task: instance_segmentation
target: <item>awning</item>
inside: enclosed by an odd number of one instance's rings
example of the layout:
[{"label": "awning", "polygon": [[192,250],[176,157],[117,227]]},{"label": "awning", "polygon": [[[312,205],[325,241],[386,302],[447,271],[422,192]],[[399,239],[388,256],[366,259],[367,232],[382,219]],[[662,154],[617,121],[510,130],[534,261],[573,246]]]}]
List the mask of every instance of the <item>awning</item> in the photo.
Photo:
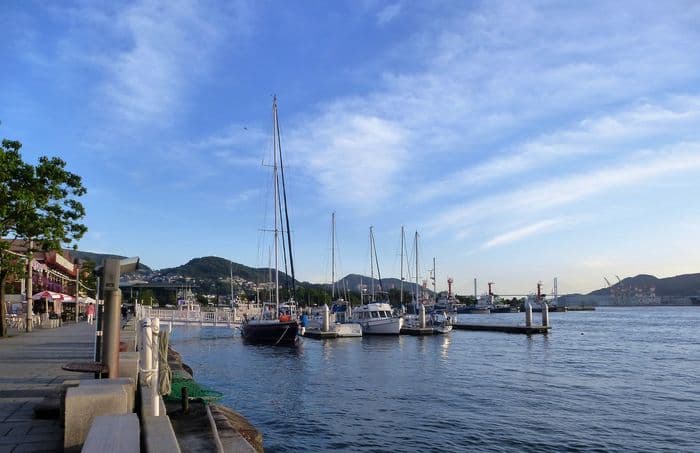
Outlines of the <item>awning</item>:
[{"label": "awning", "polygon": [[50,300],[52,301],[57,300],[59,301],[64,300],[64,295],[62,294],[50,291],[43,291],[33,295],[32,298],[34,300],[38,300],[45,299]]},{"label": "awning", "polygon": [[90,303],[94,304],[96,303],[95,299],[94,299],[90,297],[79,297],[78,299],[79,303],[84,304],[90,304]]},{"label": "awning", "polygon": [[76,300],[77,299],[73,296],[66,294],[60,294],[62,297],[62,301],[65,302],[74,303]]}]

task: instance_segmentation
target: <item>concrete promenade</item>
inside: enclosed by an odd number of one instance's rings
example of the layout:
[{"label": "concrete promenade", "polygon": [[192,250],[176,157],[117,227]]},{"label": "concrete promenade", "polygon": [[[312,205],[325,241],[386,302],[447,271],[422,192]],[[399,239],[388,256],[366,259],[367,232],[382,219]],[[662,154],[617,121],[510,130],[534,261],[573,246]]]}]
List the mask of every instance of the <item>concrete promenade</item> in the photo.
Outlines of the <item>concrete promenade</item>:
[{"label": "concrete promenade", "polygon": [[93,359],[94,338],[95,326],[82,322],[78,324],[71,323],[54,329],[36,329],[30,333],[11,332],[12,337],[0,338],[0,453],[5,453],[63,451],[63,428],[57,419],[34,419],[34,407],[41,402],[45,396],[53,397],[57,396],[62,382],[69,379],[92,379],[94,375],[87,373],[75,373],[62,370],[60,366],[73,361],[89,361]]}]

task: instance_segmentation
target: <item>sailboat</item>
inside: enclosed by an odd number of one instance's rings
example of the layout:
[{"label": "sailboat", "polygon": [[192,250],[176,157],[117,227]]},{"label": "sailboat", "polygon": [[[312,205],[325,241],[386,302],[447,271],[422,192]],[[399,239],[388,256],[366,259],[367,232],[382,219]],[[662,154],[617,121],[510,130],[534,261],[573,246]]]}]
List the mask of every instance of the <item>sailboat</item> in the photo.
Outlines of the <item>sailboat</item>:
[{"label": "sailboat", "polygon": [[[291,246],[291,238],[289,230],[289,220],[287,208],[283,166],[279,128],[276,95],[273,99],[273,174],[274,196],[274,250],[275,272],[274,310],[264,310],[260,319],[244,319],[241,329],[242,336],[248,343],[279,345],[292,345],[296,344],[299,325],[292,313],[280,313],[279,276],[279,238],[282,227],[280,189],[280,181],[282,185],[283,204],[286,221],[287,243],[292,272],[292,282],[294,282],[294,276]],[[286,307],[291,307],[293,303],[289,303]]]},{"label": "sailboat", "polygon": [[370,252],[371,274],[371,285],[372,289],[371,300],[366,305],[363,300],[362,305],[353,311],[350,320],[361,325],[363,335],[399,335],[403,324],[403,318],[399,316],[395,316],[389,303],[385,302],[377,302],[375,298],[374,281],[374,260],[376,260],[380,287],[381,291],[381,276],[376,258],[376,250],[373,232],[373,227],[370,227]]},{"label": "sailboat", "polygon": [[[332,251],[331,292],[332,306],[328,315],[328,323],[327,328],[329,332],[333,332],[339,337],[362,337],[362,327],[357,323],[350,322],[348,319],[352,313],[350,302],[345,300],[341,297],[336,298],[335,265],[335,212],[333,212],[331,217],[332,243]],[[318,309],[313,310],[309,319],[307,331],[323,331],[326,316],[325,311],[329,307],[325,306]]]}]

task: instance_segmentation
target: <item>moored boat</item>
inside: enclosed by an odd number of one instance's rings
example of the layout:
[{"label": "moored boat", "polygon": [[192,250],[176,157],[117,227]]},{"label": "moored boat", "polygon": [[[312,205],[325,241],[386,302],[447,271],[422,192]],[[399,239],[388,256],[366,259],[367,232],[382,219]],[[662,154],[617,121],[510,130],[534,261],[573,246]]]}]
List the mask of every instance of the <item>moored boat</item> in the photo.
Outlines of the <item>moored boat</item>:
[{"label": "moored boat", "polygon": [[394,315],[390,304],[383,302],[371,302],[354,309],[350,318],[352,322],[360,324],[362,328],[363,335],[399,335],[403,324],[403,318]]},{"label": "moored boat", "polygon": [[[285,345],[296,344],[299,325],[295,318],[292,308],[297,306],[293,302],[280,306],[279,281],[279,266],[278,262],[279,248],[279,235],[281,230],[280,201],[280,178],[277,170],[281,170],[281,186],[284,191],[284,177],[276,97],[273,97],[273,148],[274,206],[274,248],[275,270],[275,296],[274,309],[265,310],[260,319],[245,319],[241,327],[241,334],[247,343],[278,345]],[[292,274],[292,296],[294,293],[294,270],[292,257],[291,242],[289,234],[289,221],[286,202],[287,197],[285,192],[284,197],[284,210],[287,222],[288,255],[290,259]]]},{"label": "moored boat", "polygon": [[282,320],[278,319],[252,319],[244,322],[241,328],[242,335],[245,341],[252,344],[293,345],[296,343],[299,326],[296,320]]}]

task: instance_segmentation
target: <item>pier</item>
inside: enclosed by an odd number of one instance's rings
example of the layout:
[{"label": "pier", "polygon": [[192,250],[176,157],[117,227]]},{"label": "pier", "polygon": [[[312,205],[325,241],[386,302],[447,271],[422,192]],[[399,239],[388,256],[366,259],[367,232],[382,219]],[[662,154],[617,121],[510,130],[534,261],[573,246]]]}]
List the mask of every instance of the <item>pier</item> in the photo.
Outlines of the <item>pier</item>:
[{"label": "pier", "polygon": [[453,324],[453,329],[458,330],[485,331],[490,331],[507,333],[532,335],[533,334],[546,334],[551,330],[551,326],[532,326],[510,325],[484,324],[458,323]]},{"label": "pier", "polygon": [[405,326],[401,328],[400,335],[422,336],[427,335],[431,335],[435,334],[433,327],[407,327]]},{"label": "pier", "polygon": [[[2,365],[0,391],[0,451],[108,451],[115,449],[122,451],[170,452],[187,451],[217,451],[218,446],[223,446],[223,451],[262,451],[262,435],[242,417],[224,406],[212,404],[198,408],[196,399],[191,401],[192,407],[188,413],[178,409],[181,404],[165,401],[153,387],[153,367],[143,363],[145,346],[138,352],[134,351],[139,336],[137,320],[132,318],[120,331],[120,339],[128,351],[118,352],[119,377],[96,379],[93,372],[69,371],[70,363],[94,364],[95,325],[86,322],[65,324],[53,329],[36,329],[30,333],[14,331],[10,338],[0,338],[0,361]],[[191,373],[176,355],[168,354],[168,361],[174,376],[194,381]],[[195,424],[203,428],[194,431],[191,427]],[[151,354],[151,360],[155,361],[158,354]]]}]

